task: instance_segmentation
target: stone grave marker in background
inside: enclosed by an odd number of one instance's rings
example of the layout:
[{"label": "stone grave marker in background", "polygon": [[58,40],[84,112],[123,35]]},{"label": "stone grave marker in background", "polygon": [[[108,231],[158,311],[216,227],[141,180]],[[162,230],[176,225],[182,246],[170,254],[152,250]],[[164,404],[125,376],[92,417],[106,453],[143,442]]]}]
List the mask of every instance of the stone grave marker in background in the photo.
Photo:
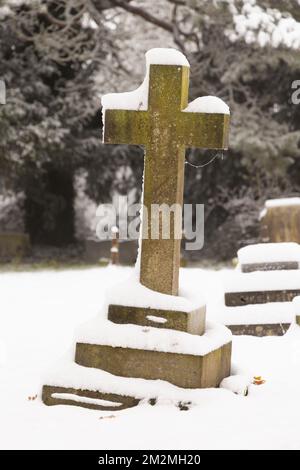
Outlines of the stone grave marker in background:
[{"label": "stone grave marker in background", "polygon": [[[86,261],[90,263],[96,264],[102,261],[108,264],[111,258],[111,254],[112,240],[101,240],[94,238],[90,238],[85,241],[84,245],[85,247],[84,256]],[[136,262],[138,247],[138,240],[131,240],[118,240],[119,256],[119,265],[132,265]]]},{"label": "stone grave marker in background", "polygon": [[251,272],[260,271],[295,270],[300,269],[300,246],[296,243],[279,243],[278,245],[275,243],[264,243],[260,244],[249,245],[240,249],[238,252],[238,266],[243,273],[247,273]]},{"label": "stone grave marker in background", "polygon": [[30,240],[29,235],[24,233],[10,232],[0,232],[0,259],[4,261],[20,260],[29,253],[30,249]]},{"label": "stone grave marker in background", "polygon": [[[98,320],[82,331],[77,340],[75,356],[75,361],[82,369],[91,368],[107,372],[120,381],[124,378],[140,378],[152,381],[159,379],[184,388],[198,388],[217,387],[225,376],[230,375],[231,359],[231,336],[227,329],[220,325],[206,327],[205,320],[206,306],[202,303],[197,303],[179,295],[179,275],[182,207],[183,197],[185,147],[193,146],[217,149],[227,149],[229,114],[225,103],[209,98],[210,108],[206,102],[203,112],[198,104],[188,108],[189,63],[182,54],[175,50],[155,49],[147,53],[148,68],[143,87],[138,90],[138,100],[135,93],[109,95],[102,101],[105,108],[105,121],[104,142],[112,144],[136,144],[145,146],[144,205],[148,210],[148,221],[143,210],[142,233],[147,236],[141,240],[140,267],[137,272],[137,277],[130,280],[122,287],[116,286],[108,300],[108,320],[99,324]],[[46,404],[64,403],[88,406],[86,398],[104,398],[100,382],[92,391],[75,388],[73,380],[62,387],[52,385],[44,386],[43,399]],[[180,212],[171,212],[170,237],[164,239],[159,215],[152,212],[152,204],[179,205]],[[136,396],[133,392],[129,394],[133,402],[123,396],[109,397],[109,401],[118,401],[120,408],[136,403]],[[150,229],[156,221],[159,228],[158,239],[151,237]],[[123,102],[124,109],[118,109]],[[78,395],[83,397],[81,403]]]},{"label": "stone grave marker in background", "polygon": [[110,262],[113,265],[118,265],[119,263],[119,230],[117,226],[113,226],[111,230],[112,235],[111,244],[110,255],[111,253]]},{"label": "stone grave marker in background", "polygon": [[260,216],[261,238],[263,242],[295,242],[300,243],[300,197],[296,197],[292,198],[267,200],[265,206]]},{"label": "stone grave marker in background", "polygon": [[[270,303],[291,302],[295,297],[300,295],[300,246],[296,243],[264,243],[243,247],[238,252],[238,270],[226,280],[225,295],[225,307],[244,307],[261,304],[256,309],[256,316],[258,311],[262,316],[249,324],[242,324],[243,311],[237,312],[237,325],[228,325],[235,334],[268,335],[282,335],[288,328],[291,323],[286,321],[287,316],[278,314],[268,315],[264,313],[269,307]],[[281,317],[286,319],[282,322],[277,320]]]}]

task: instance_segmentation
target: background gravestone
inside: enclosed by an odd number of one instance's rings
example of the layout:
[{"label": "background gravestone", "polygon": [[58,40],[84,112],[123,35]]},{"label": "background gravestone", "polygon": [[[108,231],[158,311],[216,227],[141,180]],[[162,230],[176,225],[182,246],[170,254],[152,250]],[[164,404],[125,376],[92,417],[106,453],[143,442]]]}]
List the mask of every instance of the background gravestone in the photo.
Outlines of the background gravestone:
[{"label": "background gravestone", "polygon": [[290,198],[286,199],[267,200],[264,209],[261,214],[260,224],[261,228],[261,237],[263,242],[295,242],[300,243],[300,198]]},{"label": "background gravestone", "polygon": [[[246,334],[258,336],[281,335],[286,332],[290,325],[283,308],[279,318],[275,311],[269,316],[269,303],[291,302],[295,297],[300,295],[299,267],[300,255],[300,246],[296,243],[263,243],[243,247],[238,252],[238,270],[225,281],[225,306],[230,308],[239,307],[236,313],[236,324],[226,324],[234,334]],[[246,307],[256,305],[260,315],[256,315],[253,322]],[[284,317],[285,321],[280,322]]]},{"label": "background gravestone", "polygon": [[30,240],[28,234],[23,233],[11,232],[0,232],[0,259],[4,261],[9,261],[17,259],[21,259],[29,253],[30,249]]},{"label": "background gravestone", "polygon": [[[111,240],[101,240],[94,238],[90,238],[84,241],[84,256],[86,261],[90,263],[97,264],[101,260],[105,260],[109,261],[111,257]],[[119,240],[119,263],[122,265],[133,265],[136,261],[138,246],[138,240]]]}]

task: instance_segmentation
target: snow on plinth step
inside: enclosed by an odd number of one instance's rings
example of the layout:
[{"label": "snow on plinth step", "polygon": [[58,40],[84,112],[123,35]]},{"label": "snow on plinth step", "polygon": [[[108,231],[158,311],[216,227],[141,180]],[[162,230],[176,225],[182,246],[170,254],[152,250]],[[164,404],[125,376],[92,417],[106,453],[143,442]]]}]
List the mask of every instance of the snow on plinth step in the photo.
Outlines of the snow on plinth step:
[{"label": "snow on plinth step", "polygon": [[225,307],[221,318],[234,335],[270,336],[280,336],[284,335],[294,320],[295,316],[294,310],[292,306],[292,302],[282,302],[280,303],[270,303],[250,305],[239,307]]},{"label": "snow on plinth step", "polygon": [[180,289],[178,296],[163,294],[149,289],[141,284],[138,279],[136,271],[129,279],[116,285],[106,293],[106,301],[109,321],[119,324],[133,324],[168,329],[173,329],[197,335],[202,335],[205,329],[206,309],[205,303],[199,294]]},{"label": "snow on plinth step", "polygon": [[122,377],[137,377],[147,379],[160,379],[185,388],[205,388],[218,386],[222,379],[230,374],[231,338],[231,333],[224,325],[208,324],[203,335],[193,335],[180,331],[126,324],[120,325],[97,318],[81,328],[77,334],[75,362],[83,366],[98,368]]},{"label": "snow on plinth step", "polygon": [[218,323],[207,322],[205,333],[200,336],[174,330],[162,329],[129,324],[121,325],[115,324],[107,320],[103,320],[99,315],[97,317],[85,323],[78,328],[76,332],[76,341],[80,343],[85,343],[106,346],[154,351],[176,354],[181,354],[199,356],[203,356],[230,342],[232,338],[230,331],[225,326]]},{"label": "snow on plinth step", "polygon": [[124,306],[141,307],[149,308],[157,310],[169,310],[187,312],[195,310],[205,305],[205,301],[199,292],[190,289],[186,286],[183,288],[179,288],[179,295],[177,296],[164,294],[151,290],[140,283],[137,272],[134,272],[133,275],[124,281],[117,283],[106,291],[106,305],[115,304]]},{"label": "snow on plinth step", "polygon": [[270,325],[283,324],[292,324],[295,314],[295,309],[292,302],[285,302],[279,303],[271,302],[273,303],[246,305],[247,306],[228,307],[224,307],[218,319],[227,326],[235,325],[239,326],[244,325],[262,325],[266,324]]},{"label": "snow on plinth step", "polygon": [[229,275],[224,282],[225,302],[225,306],[241,306],[251,304],[258,304],[272,302],[287,302],[292,301],[295,296],[300,295],[300,277],[295,270],[283,270],[281,271],[273,271],[257,272],[243,273],[235,272]]},{"label": "snow on plinth step", "polygon": [[300,246],[296,243],[261,243],[243,247],[238,252],[238,257],[239,267],[242,272],[264,271],[277,270],[299,269],[300,257]]},{"label": "snow on plinth step", "polygon": [[191,406],[203,403],[203,399],[208,395],[217,399],[221,396],[230,400],[234,398],[226,389],[184,389],[161,380],[147,380],[140,378],[119,377],[99,369],[83,367],[77,364],[69,356],[62,359],[44,378],[43,396],[43,401],[48,405],[55,405],[60,404],[80,406],[100,410],[115,411],[138,405],[140,403],[177,405],[181,403],[185,403]]}]

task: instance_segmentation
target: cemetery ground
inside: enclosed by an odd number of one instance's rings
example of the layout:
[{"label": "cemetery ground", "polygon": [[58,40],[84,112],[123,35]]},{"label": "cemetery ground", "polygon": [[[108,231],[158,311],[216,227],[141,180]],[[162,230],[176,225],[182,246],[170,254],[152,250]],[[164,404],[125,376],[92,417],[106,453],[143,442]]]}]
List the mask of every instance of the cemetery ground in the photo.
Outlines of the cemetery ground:
[{"label": "cemetery ground", "polygon": [[[294,324],[285,336],[271,337],[233,336],[233,373],[248,376],[261,375],[266,382],[262,385],[250,385],[248,396],[238,395],[227,389],[205,389],[193,391],[196,403],[187,406],[188,410],[180,409],[178,402],[162,393],[155,406],[145,403],[126,410],[115,412],[107,412],[62,405],[49,408],[42,403],[40,394],[45,372],[65,354],[67,344],[71,350],[74,345],[74,330],[80,324],[94,317],[100,310],[106,288],[129,276],[133,268],[109,266],[74,270],[46,270],[30,272],[0,272],[0,375],[0,447],[4,449],[85,449],[300,449],[299,373],[300,357],[300,328]],[[230,273],[228,268],[217,270],[194,268],[181,269],[181,281],[206,298],[208,311],[208,320],[221,318],[224,307],[222,283]]]}]

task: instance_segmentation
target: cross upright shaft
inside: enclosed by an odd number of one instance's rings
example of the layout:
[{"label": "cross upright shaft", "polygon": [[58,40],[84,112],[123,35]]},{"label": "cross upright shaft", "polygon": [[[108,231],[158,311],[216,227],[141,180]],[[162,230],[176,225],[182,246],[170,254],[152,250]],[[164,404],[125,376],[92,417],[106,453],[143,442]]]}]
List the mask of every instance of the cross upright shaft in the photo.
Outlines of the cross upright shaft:
[{"label": "cross upright shaft", "polygon": [[[189,67],[173,65],[150,65],[148,101],[148,111],[142,111],[107,109],[105,113],[105,122],[104,143],[120,143],[144,145],[145,149],[144,193],[143,203],[147,210],[143,217],[142,225],[143,235],[141,247],[141,261],[140,280],[142,284],[151,289],[166,294],[177,295],[180,259],[180,250],[181,216],[183,200],[185,146],[222,149],[227,147],[227,134],[229,116],[223,114],[191,113],[182,111],[188,103]],[[167,204],[171,210],[174,203],[181,208],[179,218],[176,212],[170,211],[170,235],[168,239],[162,238],[161,218],[158,211],[152,212],[153,204],[160,206]],[[151,237],[151,227],[159,225],[159,236],[156,240]]]}]

